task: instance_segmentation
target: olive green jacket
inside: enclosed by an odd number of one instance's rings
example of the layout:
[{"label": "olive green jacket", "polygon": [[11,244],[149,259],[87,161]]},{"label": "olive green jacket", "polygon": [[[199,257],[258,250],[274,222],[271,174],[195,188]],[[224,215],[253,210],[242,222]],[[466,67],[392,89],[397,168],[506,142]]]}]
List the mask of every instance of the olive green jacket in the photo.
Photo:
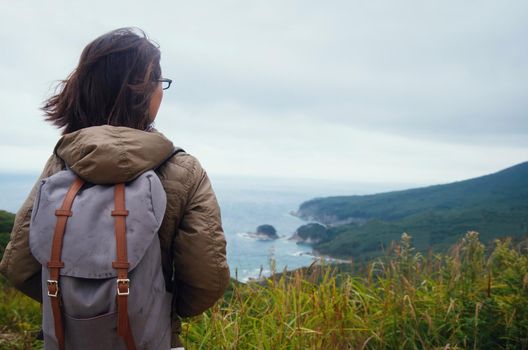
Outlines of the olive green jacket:
[{"label": "olive green jacket", "polygon": [[[146,132],[124,127],[97,126],[83,129],[63,136],[56,145],[54,152],[47,162],[40,178],[44,178],[68,167],[86,181],[96,184],[111,184],[130,181],[149,169],[156,169],[167,194],[167,208],[159,233],[162,256],[162,266],[168,290],[173,292],[173,332],[179,329],[179,316],[184,317],[198,315],[213,305],[223,294],[229,283],[229,270],[226,259],[226,243],[221,223],[220,210],[208,176],[196,158],[184,152],[171,156],[175,146],[158,131]],[[32,255],[29,248],[29,226],[33,204],[39,180],[17,213],[11,236],[0,265],[0,272],[20,290],[36,300],[42,300],[40,280],[41,266]]]}]

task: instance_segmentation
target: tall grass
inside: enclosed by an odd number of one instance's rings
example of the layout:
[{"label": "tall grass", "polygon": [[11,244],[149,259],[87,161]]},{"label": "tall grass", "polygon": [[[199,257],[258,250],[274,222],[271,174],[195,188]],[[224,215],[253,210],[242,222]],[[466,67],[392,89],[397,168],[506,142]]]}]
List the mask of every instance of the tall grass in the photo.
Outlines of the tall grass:
[{"label": "tall grass", "polygon": [[[477,232],[470,232],[445,254],[421,253],[414,251],[411,237],[403,233],[400,242],[393,244],[387,257],[362,266],[353,263],[335,266],[315,265],[291,272],[276,273],[260,281],[244,284],[234,282],[224,298],[204,315],[183,321],[182,337],[187,349],[522,349],[528,349],[528,241],[514,245],[509,239],[495,242],[488,250],[481,244]],[[11,336],[14,345],[5,349],[31,349],[31,333],[38,328],[38,306],[27,302],[18,294],[6,289],[1,294],[0,325],[2,332]],[[7,344],[0,335],[0,344]]]},{"label": "tall grass", "polygon": [[40,307],[38,303],[11,288],[6,286],[5,279],[0,276],[0,350],[33,349],[43,348],[41,342],[36,340],[36,336],[40,329],[41,316]]},{"label": "tall grass", "polygon": [[343,267],[317,266],[269,277],[265,283],[234,284],[232,293],[207,313],[184,323],[183,334],[187,349],[528,349],[528,259],[526,245],[513,248],[510,240],[497,241],[488,255],[475,232],[470,232],[446,255],[428,253],[426,257],[414,251],[410,237],[404,233],[399,244],[393,245],[390,257],[373,262],[362,268],[347,267],[354,273],[341,273]]}]

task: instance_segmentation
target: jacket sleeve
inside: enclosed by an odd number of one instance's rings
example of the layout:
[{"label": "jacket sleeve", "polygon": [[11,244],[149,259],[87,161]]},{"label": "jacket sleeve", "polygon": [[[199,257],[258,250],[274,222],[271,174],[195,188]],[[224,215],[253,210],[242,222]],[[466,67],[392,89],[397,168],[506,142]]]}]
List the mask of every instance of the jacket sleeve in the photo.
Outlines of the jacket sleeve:
[{"label": "jacket sleeve", "polygon": [[30,297],[40,302],[42,300],[40,275],[41,271],[41,266],[31,253],[29,246],[29,228],[34,200],[39,186],[40,180],[53,174],[62,169],[62,163],[56,156],[50,156],[41,175],[16,215],[10,238],[5,250],[0,266],[0,273],[6,277],[15,287]]},{"label": "jacket sleeve", "polygon": [[194,175],[195,183],[191,185],[189,193],[190,196],[180,222],[178,231],[173,240],[173,254],[174,274],[176,286],[175,311],[179,316],[186,317],[198,315],[212,306],[223,294],[229,283],[229,270],[226,258],[226,243],[222,227],[220,209],[209,179],[207,175],[197,161]]}]

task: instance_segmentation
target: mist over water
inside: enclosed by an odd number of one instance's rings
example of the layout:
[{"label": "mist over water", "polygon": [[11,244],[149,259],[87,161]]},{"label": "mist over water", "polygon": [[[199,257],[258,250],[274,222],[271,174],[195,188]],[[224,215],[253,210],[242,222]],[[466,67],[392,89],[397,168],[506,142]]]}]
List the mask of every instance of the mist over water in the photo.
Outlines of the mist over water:
[{"label": "mist over water", "polygon": [[[289,239],[298,227],[306,223],[290,213],[296,211],[301,203],[312,198],[335,195],[367,194],[411,187],[397,184],[375,185],[356,184],[311,180],[277,179],[231,176],[210,176],[221,210],[223,226],[227,242],[227,255],[232,277],[242,281],[262,275],[268,275],[271,271],[270,259],[275,260],[275,270],[292,269],[308,265],[313,262],[312,250],[310,246],[297,244]],[[0,209],[15,213],[26,198],[38,176],[37,174],[0,174]],[[254,232],[258,225],[269,224],[275,227],[280,238],[272,241],[261,241],[248,236],[247,232]]]}]

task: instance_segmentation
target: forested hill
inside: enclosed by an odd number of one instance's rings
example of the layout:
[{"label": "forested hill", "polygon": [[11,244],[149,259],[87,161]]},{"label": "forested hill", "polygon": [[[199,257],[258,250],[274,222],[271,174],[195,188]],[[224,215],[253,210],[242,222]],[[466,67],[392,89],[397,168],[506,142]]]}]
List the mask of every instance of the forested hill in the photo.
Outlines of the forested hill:
[{"label": "forested hill", "polygon": [[528,161],[493,174],[458,182],[421,188],[370,195],[356,196],[342,196],[319,198],[302,203],[297,213],[301,218],[313,220],[329,225],[345,221],[361,223],[373,219],[392,221],[399,220],[418,213],[429,212],[433,211],[437,213],[480,208],[484,209],[507,210],[512,207],[528,207]]},{"label": "forested hill", "polygon": [[314,220],[329,225],[326,240],[313,247],[321,253],[343,257],[369,257],[381,254],[393,240],[397,240],[404,231],[414,237],[416,247],[420,249],[448,247],[469,230],[474,230],[480,232],[482,240],[488,242],[493,239],[503,236],[519,237],[528,234],[528,161],[490,175],[443,185],[377,194],[373,195],[318,198],[302,203],[296,215],[308,220]]}]

